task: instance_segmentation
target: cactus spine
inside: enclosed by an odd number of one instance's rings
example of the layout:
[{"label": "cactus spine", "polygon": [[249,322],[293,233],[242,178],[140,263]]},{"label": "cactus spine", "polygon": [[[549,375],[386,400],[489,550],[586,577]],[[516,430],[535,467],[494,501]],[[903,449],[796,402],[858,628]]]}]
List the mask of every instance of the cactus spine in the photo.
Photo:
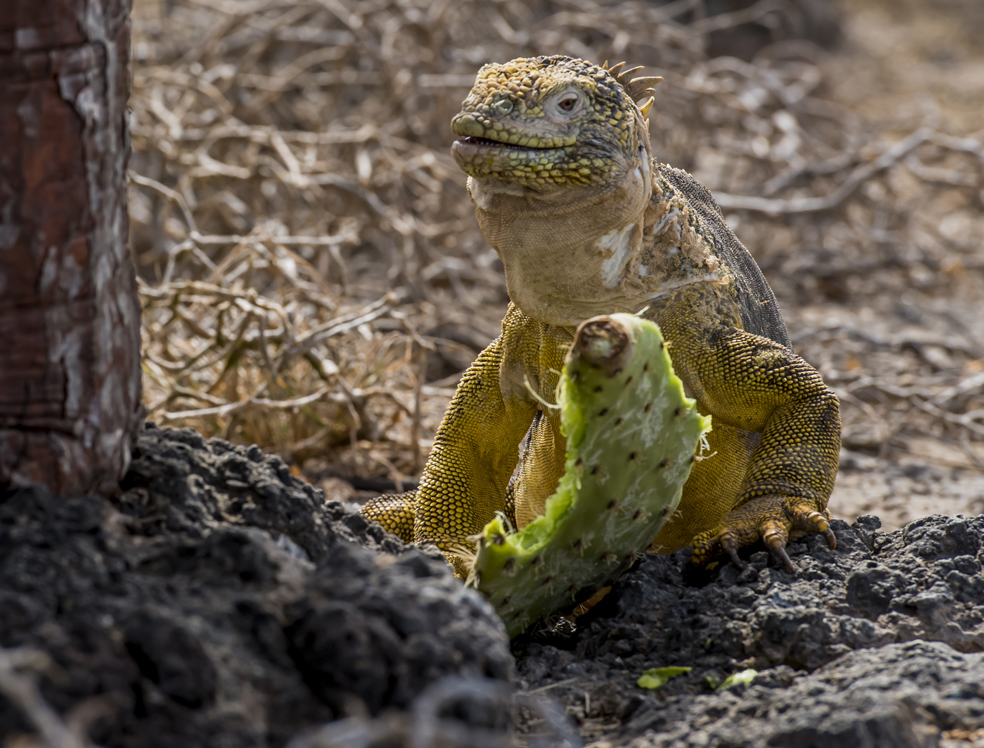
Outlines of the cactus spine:
[{"label": "cactus spine", "polygon": [[554,495],[547,500],[544,514],[516,533],[508,534],[501,516],[487,524],[479,538],[479,546],[469,579],[492,601],[512,637],[540,618],[571,606],[577,597],[610,583],[647,547],[677,506],[703,434],[710,428],[710,418],[700,415],[675,374],[657,325],[632,314],[616,314],[587,320],[579,326],[558,385],[557,397],[567,448],[565,471]]}]

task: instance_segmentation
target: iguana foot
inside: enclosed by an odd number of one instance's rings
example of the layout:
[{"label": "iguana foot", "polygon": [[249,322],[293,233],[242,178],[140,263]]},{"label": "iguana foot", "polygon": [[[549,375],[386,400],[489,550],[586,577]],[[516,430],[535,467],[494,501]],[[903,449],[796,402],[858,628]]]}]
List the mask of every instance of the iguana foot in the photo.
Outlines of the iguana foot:
[{"label": "iguana foot", "polygon": [[836,548],[836,539],[829,525],[829,516],[804,499],[784,497],[777,495],[766,495],[751,500],[729,513],[719,526],[696,536],[693,541],[693,562],[703,566],[726,553],[736,565],[743,565],[736,550],[761,541],[782,563],[785,569],[794,574],[796,570],[790,559],[785,547],[790,536],[799,537],[805,534],[819,534],[824,537],[830,550]]},{"label": "iguana foot", "polygon": [[409,491],[402,494],[390,494],[377,497],[369,501],[360,509],[359,514],[369,520],[377,522],[382,525],[385,530],[397,536],[404,542],[409,544],[414,542],[414,522],[416,507],[416,491]]}]

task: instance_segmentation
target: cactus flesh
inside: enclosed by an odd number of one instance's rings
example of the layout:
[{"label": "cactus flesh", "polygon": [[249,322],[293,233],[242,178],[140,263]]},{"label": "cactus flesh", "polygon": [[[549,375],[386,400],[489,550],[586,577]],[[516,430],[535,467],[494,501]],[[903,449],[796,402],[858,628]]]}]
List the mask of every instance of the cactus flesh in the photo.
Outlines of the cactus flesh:
[{"label": "cactus flesh", "polygon": [[562,430],[567,440],[565,471],[553,496],[547,500],[544,514],[516,533],[507,533],[502,516],[493,520],[482,530],[470,580],[492,601],[513,637],[542,617],[571,607],[575,600],[609,583],[647,548],[677,506],[703,434],[710,428],[710,418],[699,415],[693,400],[685,396],[656,325],[635,315],[616,314],[587,320],[579,326],[557,388]]}]

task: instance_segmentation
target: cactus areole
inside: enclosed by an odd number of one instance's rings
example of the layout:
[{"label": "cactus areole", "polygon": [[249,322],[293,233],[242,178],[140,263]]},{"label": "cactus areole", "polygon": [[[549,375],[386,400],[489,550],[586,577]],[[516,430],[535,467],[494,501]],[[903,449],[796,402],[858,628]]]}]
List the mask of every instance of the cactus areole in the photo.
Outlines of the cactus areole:
[{"label": "cactus areole", "polygon": [[671,521],[703,436],[710,428],[710,418],[700,415],[675,373],[657,325],[629,313],[590,318],[579,326],[558,385],[557,400],[567,447],[565,471],[554,494],[547,500],[545,513],[518,532],[508,533],[502,516],[488,523],[479,537],[479,548],[468,580],[488,597],[505,622],[509,635],[513,637],[541,618],[571,607],[576,600],[613,580],[651,543],[663,524]]}]

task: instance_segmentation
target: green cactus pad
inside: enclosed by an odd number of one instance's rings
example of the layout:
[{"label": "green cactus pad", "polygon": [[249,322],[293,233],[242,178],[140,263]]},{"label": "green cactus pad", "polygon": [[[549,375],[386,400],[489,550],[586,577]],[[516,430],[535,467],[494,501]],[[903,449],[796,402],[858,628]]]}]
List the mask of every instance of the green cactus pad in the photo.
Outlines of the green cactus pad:
[{"label": "green cactus pad", "polygon": [[571,607],[576,600],[614,580],[639,553],[646,549],[677,506],[703,434],[710,429],[710,418],[700,415],[674,372],[657,325],[632,314],[617,314],[585,321],[579,326],[557,388],[562,430],[567,439],[566,468],[555,494],[546,501],[545,513],[518,532],[509,534],[501,517],[488,523],[481,534],[470,581],[492,601],[512,637],[540,618]]}]

